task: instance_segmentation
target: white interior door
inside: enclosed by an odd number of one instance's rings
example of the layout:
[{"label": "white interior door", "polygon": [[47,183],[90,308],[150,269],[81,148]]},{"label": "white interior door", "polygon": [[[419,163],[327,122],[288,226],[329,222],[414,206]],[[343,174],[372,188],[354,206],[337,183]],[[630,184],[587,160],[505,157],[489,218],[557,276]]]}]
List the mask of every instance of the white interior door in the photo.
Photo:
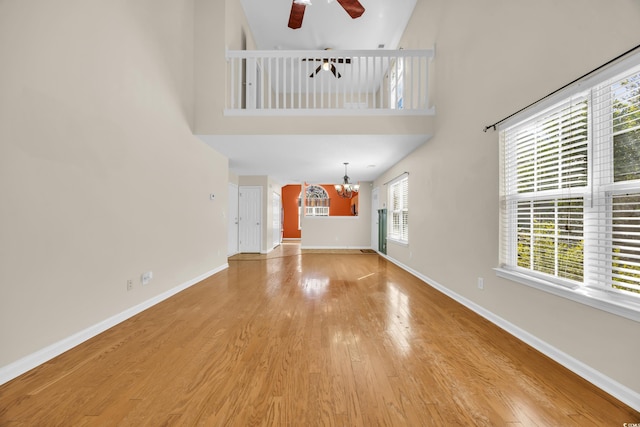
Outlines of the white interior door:
[{"label": "white interior door", "polygon": [[273,216],[273,248],[274,248],[281,244],[281,236],[282,232],[281,227],[281,197],[279,193],[273,192],[272,202]]},{"label": "white interior door", "polygon": [[238,191],[238,185],[229,182],[228,187],[229,198],[228,221],[228,257],[238,253],[239,249],[238,245],[239,237],[239,220]]},{"label": "white interior door", "polygon": [[379,221],[378,218],[379,200],[379,188],[377,187],[372,190],[371,216],[371,249],[378,250],[379,229],[378,225]]},{"label": "white interior door", "polygon": [[239,248],[241,253],[259,253],[261,249],[262,219],[262,187],[248,186],[241,186],[239,190]]}]

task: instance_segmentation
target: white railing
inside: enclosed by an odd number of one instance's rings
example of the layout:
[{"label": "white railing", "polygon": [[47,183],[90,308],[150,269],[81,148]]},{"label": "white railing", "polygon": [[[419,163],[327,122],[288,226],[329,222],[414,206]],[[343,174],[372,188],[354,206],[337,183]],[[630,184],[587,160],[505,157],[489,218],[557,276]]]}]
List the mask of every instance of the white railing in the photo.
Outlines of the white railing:
[{"label": "white railing", "polygon": [[434,55],[434,50],[400,50],[350,51],[323,50],[319,51],[227,51],[227,94],[225,115],[292,115],[349,114],[367,115],[380,114],[419,115],[433,115],[436,111],[429,101],[429,68]]}]

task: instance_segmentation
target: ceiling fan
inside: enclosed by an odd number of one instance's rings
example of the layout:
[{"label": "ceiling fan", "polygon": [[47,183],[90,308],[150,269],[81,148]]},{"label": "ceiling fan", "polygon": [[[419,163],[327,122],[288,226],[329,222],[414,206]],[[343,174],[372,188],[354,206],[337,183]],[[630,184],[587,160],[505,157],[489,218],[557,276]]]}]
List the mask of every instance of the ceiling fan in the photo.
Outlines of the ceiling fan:
[{"label": "ceiling fan", "polygon": [[[311,5],[311,0],[293,0],[288,24],[288,28],[297,29],[301,27],[306,6]],[[364,13],[365,9],[358,0],[337,0],[338,2],[349,15],[354,19],[358,18]]]},{"label": "ceiling fan", "polygon": [[[306,58],[301,61],[315,61],[322,62],[309,77],[312,78],[316,76],[321,70],[329,71],[329,69],[336,78],[342,78],[341,74],[337,70],[334,64],[337,63],[341,64],[343,63],[347,64],[351,64],[351,58]],[[324,50],[330,50],[329,48]]]}]

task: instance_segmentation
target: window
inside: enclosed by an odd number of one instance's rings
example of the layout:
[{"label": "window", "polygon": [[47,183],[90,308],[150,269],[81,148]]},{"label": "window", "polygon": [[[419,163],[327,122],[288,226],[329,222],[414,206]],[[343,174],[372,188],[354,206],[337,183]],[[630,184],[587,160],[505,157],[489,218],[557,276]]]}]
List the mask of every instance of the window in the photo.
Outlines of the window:
[{"label": "window", "polygon": [[597,295],[640,304],[640,68],[637,64],[600,78],[581,92],[556,101],[554,105],[501,130],[500,134],[502,158],[501,219],[501,268],[540,283],[558,286],[587,295]]},{"label": "window", "polygon": [[403,96],[404,92],[404,57],[398,57],[392,66],[389,78],[390,104],[390,109],[398,109],[400,110],[404,108],[404,100]]},{"label": "window", "polygon": [[300,230],[300,218],[304,208],[304,216],[329,216],[330,199],[327,192],[322,186],[316,185],[308,185],[305,190],[305,201],[303,206],[302,199],[299,197],[299,220],[298,222]]},{"label": "window", "polygon": [[388,239],[403,243],[408,243],[408,175],[404,174],[394,180],[389,185],[389,214],[390,218],[388,225]]}]

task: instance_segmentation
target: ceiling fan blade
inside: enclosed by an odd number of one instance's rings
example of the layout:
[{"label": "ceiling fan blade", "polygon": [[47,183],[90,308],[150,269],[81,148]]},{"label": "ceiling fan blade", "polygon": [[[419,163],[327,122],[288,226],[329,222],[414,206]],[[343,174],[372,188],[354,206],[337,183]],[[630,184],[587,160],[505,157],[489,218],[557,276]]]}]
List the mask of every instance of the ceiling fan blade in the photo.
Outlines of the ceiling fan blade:
[{"label": "ceiling fan blade", "polygon": [[344,9],[351,17],[353,19],[360,17],[365,11],[364,7],[360,3],[358,0],[337,0]]},{"label": "ceiling fan blade", "polygon": [[308,77],[312,78],[316,75],[317,75],[320,70],[322,69],[322,65],[321,65],[317,67],[314,73],[313,73]]},{"label": "ceiling fan blade", "polygon": [[341,74],[338,72],[337,71],[335,65],[331,64],[331,71],[336,78],[341,78]]},{"label": "ceiling fan blade", "polygon": [[301,27],[306,7],[306,5],[297,3],[293,0],[290,15],[288,23],[288,27],[293,29],[297,29]]}]

